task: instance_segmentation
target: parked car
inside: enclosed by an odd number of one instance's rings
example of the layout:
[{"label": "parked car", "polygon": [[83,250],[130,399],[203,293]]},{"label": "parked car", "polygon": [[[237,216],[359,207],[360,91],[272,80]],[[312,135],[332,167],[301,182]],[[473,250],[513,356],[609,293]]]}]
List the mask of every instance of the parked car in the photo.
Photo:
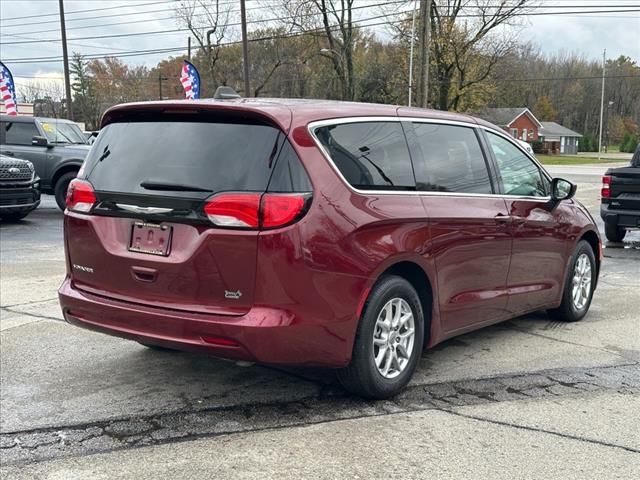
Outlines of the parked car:
[{"label": "parked car", "polygon": [[518,139],[516,139],[516,140],[525,151],[531,155],[534,155],[534,152],[532,146],[528,142]]},{"label": "parked car", "polygon": [[106,111],[100,134],[79,177],[70,183],[64,225],[68,273],[58,293],[65,320],[71,324],[137,341],[148,346],[205,352],[221,357],[274,364],[334,367],[344,387],[367,398],[386,398],[399,392],[411,379],[424,349],[463,333],[544,308],[558,320],[578,321],[588,312],[601,263],[601,242],[591,215],[574,197],[576,186],[565,180],[552,177],[500,128],[469,116],[393,106],[321,101],[243,99],[223,101],[175,101],[121,105]]},{"label": "parked car", "polygon": [[605,225],[605,237],[612,242],[622,242],[628,230],[640,228],[640,146],[638,146],[628,167],[612,168],[608,169],[603,177],[603,181],[601,193],[601,216]]},{"label": "parked car", "polygon": [[40,202],[39,178],[35,173],[33,165],[29,161],[16,159],[2,155],[0,155],[0,217],[3,221],[10,220],[19,220],[25,217],[32,211],[37,208]]},{"label": "parked car", "polygon": [[34,165],[36,173],[41,179],[41,189],[43,193],[55,195],[56,202],[61,209],[65,208],[65,196],[69,182],[75,177],[83,162],[90,148],[82,131],[77,124],[68,120],[48,118],[30,117],[21,117],[0,115],[0,153],[7,156],[28,160]]}]

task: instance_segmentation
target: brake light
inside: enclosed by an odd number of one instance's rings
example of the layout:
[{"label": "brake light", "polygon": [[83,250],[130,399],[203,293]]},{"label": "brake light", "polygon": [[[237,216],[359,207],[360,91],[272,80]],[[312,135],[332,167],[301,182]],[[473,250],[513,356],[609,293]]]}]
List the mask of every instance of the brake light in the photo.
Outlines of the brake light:
[{"label": "brake light", "polygon": [[96,202],[97,200],[93,186],[88,181],[75,178],[70,182],[67,190],[66,201],[65,201],[67,209],[72,211],[86,213],[90,211]]},{"label": "brake light", "polygon": [[251,229],[266,228],[270,229],[285,226],[300,218],[304,212],[310,194],[283,194],[267,193],[263,195],[258,193],[224,193],[216,195],[205,203],[204,211],[210,221],[217,226],[247,228]]},{"label": "brake light", "polygon": [[205,204],[204,211],[210,221],[216,225],[226,227],[258,228],[259,224],[259,209],[261,194],[257,193],[223,193],[215,196]]},{"label": "brake light", "polygon": [[602,179],[601,197],[604,198],[610,198],[611,194],[610,189],[611,180],[611,176],[607,175],[604,175]]},{"label": "brake light", "polygon": [[274,228],[286,225],[295,220],[303,211],[306,201],[306,196],[302,194],[273,194],[267,193],[263,196],[262,203],[262,228]]}]

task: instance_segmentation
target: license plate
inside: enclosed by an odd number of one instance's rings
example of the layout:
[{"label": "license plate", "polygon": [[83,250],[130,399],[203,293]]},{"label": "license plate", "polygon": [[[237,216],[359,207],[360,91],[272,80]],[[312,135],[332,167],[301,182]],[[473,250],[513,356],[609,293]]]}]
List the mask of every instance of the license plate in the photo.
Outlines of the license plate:
[{"label": "license plate", "polygon": [[128,251],[153,255],[164,256],[169,256],[172,234],[172,227],[168,225],[142,222],[135,222],[132,226],[131,235]]}]

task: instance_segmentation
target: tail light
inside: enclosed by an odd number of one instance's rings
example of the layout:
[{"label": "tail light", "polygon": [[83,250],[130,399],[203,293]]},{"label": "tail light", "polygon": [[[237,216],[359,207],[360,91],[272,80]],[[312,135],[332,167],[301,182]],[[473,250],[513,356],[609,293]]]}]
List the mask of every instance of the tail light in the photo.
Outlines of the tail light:
[{"label": "tail light", "polygon": [[312,198],[310,194],[242,193],[225,193],[216,195],[205,203],[204,211],[210,221],[217,226],[226,227],[235,227],[253,229],[263,228],[268,229],[283,227],[297,220],[303,216],[308,205],[308,200]]},{"label": "tail light", "polygon": [[96,202],[97,200],[93,186],[88,181],[75,178],[70,182],[67,190],[66,201],[66,207],[71,211],[86,213],[90,211]]},{"label": "tail light", "polygon": [[258,228],[259,224],[259,208],[261,195],[257,193],[226,193],[217,195],[205,204],[204,211],[210,221],[216,225],[226,227],[231,227]]},{"label": "tail light", "polygon": [[263,196],[262,203],[262,228],[275,228],[286,225],[294,221],[304,212],[306,201],[308,197],[303,194],[275,194],[267,193]]},{"label": "tail light", "polygon": [[611,194],[610,189],[611,180],[611,176],[607,175],[604,175],[602,179],[601,197],[604,198],[610,198]]}]

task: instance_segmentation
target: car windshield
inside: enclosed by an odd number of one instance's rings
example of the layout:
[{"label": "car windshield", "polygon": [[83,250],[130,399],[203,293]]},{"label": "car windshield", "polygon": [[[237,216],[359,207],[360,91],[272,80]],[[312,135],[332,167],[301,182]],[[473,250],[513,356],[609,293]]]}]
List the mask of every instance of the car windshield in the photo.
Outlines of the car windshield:
[{"label": "car windshield", "polygon": [[49,142],[54,143],[86,144],[87,142],[86,136],[84,135],[79,126],[73,123],[54,121],[40,121],[40,124]]}]

